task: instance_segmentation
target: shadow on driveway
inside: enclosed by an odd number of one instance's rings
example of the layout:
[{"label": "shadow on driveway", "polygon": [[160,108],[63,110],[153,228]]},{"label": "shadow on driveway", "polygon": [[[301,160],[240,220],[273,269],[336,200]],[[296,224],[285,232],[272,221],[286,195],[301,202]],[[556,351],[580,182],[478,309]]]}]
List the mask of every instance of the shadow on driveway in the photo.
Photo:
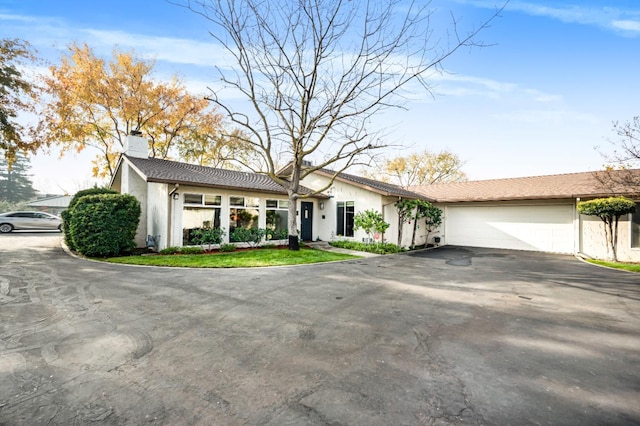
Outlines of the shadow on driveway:
[{"label": "shadow on driveway", "polygon": [[640,424],[640,306],[637,275],[593,267],[566,256],[455,247],[327,264],[271,268],[226,270],[147,268],[97,263],[69,257],[59,248],[60,237],[12,235],[0,239],[0,424],[90,424],[298,425],[543,424],[566,425]]}]

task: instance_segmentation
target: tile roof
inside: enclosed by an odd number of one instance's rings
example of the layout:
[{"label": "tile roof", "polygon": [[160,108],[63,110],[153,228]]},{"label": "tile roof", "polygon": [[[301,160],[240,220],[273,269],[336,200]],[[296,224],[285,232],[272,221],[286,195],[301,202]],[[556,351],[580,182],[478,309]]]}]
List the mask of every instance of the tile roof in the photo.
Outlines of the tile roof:
[{"label": "tile roof", "polygon": [[[608,189],[597,179],[597,172],[576,173],[514,178],[473,181],[410,187],[410,189],[442,202],[494,201],[548,199],[602,197],[614,195],[628,194],[632,192],[621,187]],[[636,177],[640,177],[640,168],[628,171]]]},{"label": "tile roof", "polygon": [[[198,186],[232,189],[243,189],[270,193],[287,194],[286,190],[279,184],[266,175],[254,173],[208,167],[185,163],[153,158],[140,158],[124,155],[122,156],[143,174],[148,182],[175,183]],[[301,186],[301,194],[311,194],[311,190]],[[322,194],[318,194],[319,198],[324,198]]]},{"label": "tile roof", "polygon": [[[397,185],[378,181],[355,175],[348,174],[342,172],[337,175],[336,179],[349,182],[385,196],[394,196],[415,199],[424,199],[430,201],[435,201],[428,195],[423,193],[419,193],[415,191],[407,190]],[[317,172],[328,176],[332,176],[337,172],[327,169],[321,169]]]}]

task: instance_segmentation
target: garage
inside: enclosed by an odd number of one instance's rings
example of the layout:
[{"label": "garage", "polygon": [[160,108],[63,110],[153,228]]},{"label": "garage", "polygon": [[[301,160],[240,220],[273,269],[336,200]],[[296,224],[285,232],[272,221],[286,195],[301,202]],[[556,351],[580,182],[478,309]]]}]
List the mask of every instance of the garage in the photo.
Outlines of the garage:
[{"label": "garage", "polygon": [[446,206],[444,219],[445,233],[444,237],[446,244],[454,245],[565,253],[574,253],[574,216],[575,208],[573,204],[539,205],[520,205],[516,206],[500,205],[477,205]]}]

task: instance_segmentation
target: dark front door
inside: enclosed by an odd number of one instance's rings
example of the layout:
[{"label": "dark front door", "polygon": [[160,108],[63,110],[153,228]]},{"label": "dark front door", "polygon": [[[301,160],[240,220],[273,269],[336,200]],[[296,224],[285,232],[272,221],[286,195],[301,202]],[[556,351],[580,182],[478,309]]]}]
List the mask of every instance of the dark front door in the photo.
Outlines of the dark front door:
[{"label": "dark front door", "polygon": [[313,238],[312,222],[313,222],[313,202],[301,202],[301,239],[304,241],[311,241]]}]

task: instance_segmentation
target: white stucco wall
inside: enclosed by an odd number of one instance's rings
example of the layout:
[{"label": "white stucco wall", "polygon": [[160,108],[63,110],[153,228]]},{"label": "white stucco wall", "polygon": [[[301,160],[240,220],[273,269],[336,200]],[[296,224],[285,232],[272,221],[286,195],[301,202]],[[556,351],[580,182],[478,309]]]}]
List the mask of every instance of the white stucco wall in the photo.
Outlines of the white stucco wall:
[{"label": "white stucco wall", "polygon": [[140,202],[141,210],[141,214],[139,223],[136,232],[135,242],[137,247],[145,247],[146,243],[147,229],[147,213],[148,209],[147,200],[147,184],[145,180],[131,168],[128,163],[124,162],[122,165],[122,171],[120,183],[120,192],[124,194],[129,194],[135,197]]},{"label": "white stucco wall", "polygon": [[169,212],[169,203],[170,201],[168,185],[164,183],[148,183],[147,219],[146,226],[146,235],[151,235],[155,237],[158,245],[157,250],[160,250],[168,246],[168,240]]},{"label": "white stucco wall", "polygon": [[[605,235],[604,222],[597,217],[591,216],[580,215],[580,227],[582,236],[580,252],[592,258],[607,260],[608,256]],[[631,233],[629,216],[626,215],[620,218],[618,229],[618,235],[617,256],[619,261],[632,262],[640,262],[640,248],[631,248]]]},{"label": "white stucco wall", "polygon": [[[390,225],[384,236],[384,241],[398,245],[398,213],[394,204],[398,201],[399,197],[390,197],[381,195],[347,182],[335,180],[331,187],[323,193],[330,195],[330,199],[324,201],[325,208],[319,212],[314,228],[322,240],[330,241],[334,239],[345,238],[357,241],[363,241],[367,236],[363,230],[356,230],[353,237],[343,237],[336,235],[337,223],[337,202],[354,201],[355,214],[370,209],[382,213],[385,221]],[[438,230],[429,234],[425,242],[425,232],[426,226],[424,220],[420,220],[416,231],[415,246],[422,245],[426,242],[433,243],[433,237],[439,234]],[[312,175],[300,182],[308,188],[317,189],[326,186],[330,179],[321,175]],[[403,224],[402,246],[407,247],[411,244],[413,232],[413,222]]]},{"label": "white stucco wall", "polygon": [[[351,239],[355,241],[363,241],[367,236],[363,230],[356,230],[353,237],[344,237],[336,234],[337,226],[337,203],[341,202],[354,201],[354,214],[370,209],[380,212],[382,212],[382,204],[383,197],[380,195],[344,182],[341,182],[336,180],[329,190],[323,192],[332,198],[323,201],[325,206],[323,210],[315,212],[314,219],[314,235],[316,235],[322,240],[329,241],[342,238]],[[318,175],[313,175],[306,178],[301,184],[311,189],[322,188],[329,182],[329,178]],[[384,235],[388,239],[389,231]],[[385,221],[389,222],[389,218],[385,217]]]}]

